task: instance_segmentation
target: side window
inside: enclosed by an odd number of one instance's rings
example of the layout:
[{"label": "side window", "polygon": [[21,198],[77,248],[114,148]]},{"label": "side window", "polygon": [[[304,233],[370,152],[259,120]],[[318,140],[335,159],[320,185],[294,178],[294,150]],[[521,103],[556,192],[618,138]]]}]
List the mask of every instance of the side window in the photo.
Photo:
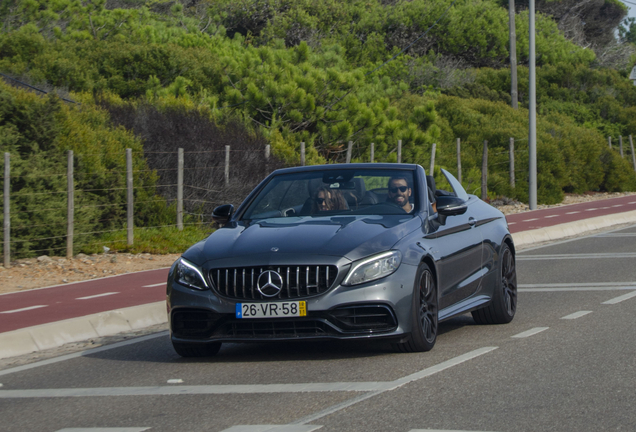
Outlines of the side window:
[{"label": "side window", "polygon": [[287,190],[280,204],[280,210],[296,207],[302,207],[305,202],[309,197],[308,188],[308,183],[305,179],[301,181],[296,181],[291,184]]}]

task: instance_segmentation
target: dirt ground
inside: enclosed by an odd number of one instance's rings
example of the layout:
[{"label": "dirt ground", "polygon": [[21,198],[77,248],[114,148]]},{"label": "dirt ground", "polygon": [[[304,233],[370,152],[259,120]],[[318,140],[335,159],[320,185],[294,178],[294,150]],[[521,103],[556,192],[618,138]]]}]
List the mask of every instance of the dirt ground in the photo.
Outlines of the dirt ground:
[{"label": "dirt ground", "polygon": [[[0,294],[99,278],[133,272],[169,267],[181,255],[177,254],[162,255],[114,253],[88,255],[80,254],[71,259],[45,256],[29,259],[22,259],[15,261],[9,269],[0,266]],[[582,195],[567,195],[562,203],[553,206],[541,205],[537,208],[545,208],[629,195],[635,193],[589,193]],[[526,204],[498,200],[491,203],[500,209],[506,215],[530,210]]]}]

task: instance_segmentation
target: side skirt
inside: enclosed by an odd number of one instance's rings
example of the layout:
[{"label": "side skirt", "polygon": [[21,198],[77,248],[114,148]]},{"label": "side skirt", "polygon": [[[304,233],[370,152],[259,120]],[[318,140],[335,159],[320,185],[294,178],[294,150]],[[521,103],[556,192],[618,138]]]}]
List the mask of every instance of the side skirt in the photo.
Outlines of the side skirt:
[{"label": "side skirt", "polygon": [[439,310],[438,319],[440,321],[446,320],[454,316],[468,312],[477,309],[491,301],[491,297],[484,295],[479,295],[477,296],[468,298],[458,303],[452,305],[440,311]]}]

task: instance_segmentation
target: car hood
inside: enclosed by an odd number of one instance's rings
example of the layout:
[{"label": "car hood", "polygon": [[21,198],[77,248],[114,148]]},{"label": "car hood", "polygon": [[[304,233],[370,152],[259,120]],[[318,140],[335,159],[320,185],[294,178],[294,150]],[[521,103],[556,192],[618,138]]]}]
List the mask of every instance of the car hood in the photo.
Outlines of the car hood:
[{"label": "car hood", "polygon": [[185,258],[193,261],[200,265],[213,260],[225,259],[267,254],[272,257],[284,255],[318,255],[344,257],[353,261],[372,254],[388,250],[406,235],[421,228],[421,218],[408,215],[383,215],[381,216],[350,216],[278,218],[237,224],[219,229],[203,241],[195,245],[184,254]]}]

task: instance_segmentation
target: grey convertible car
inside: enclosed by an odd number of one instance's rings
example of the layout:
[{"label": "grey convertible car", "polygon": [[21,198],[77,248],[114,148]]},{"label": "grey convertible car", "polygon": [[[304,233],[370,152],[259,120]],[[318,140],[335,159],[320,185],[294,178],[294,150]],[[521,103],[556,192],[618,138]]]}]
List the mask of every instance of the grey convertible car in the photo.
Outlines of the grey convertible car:
[{"label": "grey convertible car", "polygon": [[420,165],[400,164],[345,164],[278,169],[260,183],[236,210],[230,205],[216,207],[212,217],[223,226],[207,238],[188,249],[170,270],[167,286],[167,302],[172,343],[177,353],[186,357],[215,355],[223,342],[233,342],[385,338],[391,341],[398,350],[406,352],[429,351],[436,342],[439,322],[470,311],[476,322],[482,324],[509,323],[516,313],[517,295],[514,245],[504,215],[465,190],[451,174],[442,169],[447,190],[436,190],[435,181]]}]

